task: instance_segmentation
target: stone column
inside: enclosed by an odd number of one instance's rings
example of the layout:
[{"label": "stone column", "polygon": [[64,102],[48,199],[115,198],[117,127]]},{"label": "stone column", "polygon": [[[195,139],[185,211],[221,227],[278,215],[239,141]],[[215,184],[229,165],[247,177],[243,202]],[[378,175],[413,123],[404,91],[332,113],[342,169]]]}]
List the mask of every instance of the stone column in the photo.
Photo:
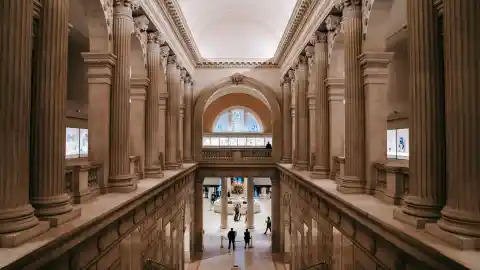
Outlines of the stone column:
[{"label": "stone column", "polygon": [[228,223],[228,209],[227,182],[227,178],[222,176],[221,181],[221,199],[220,203],[221,209],[221,229],[227,229]]},{"label": "stone column", "polygon": [[361,0],[345,0],[343,9],[345,40],[345,139],[345,174],[341,179],[337,188],[340,192],[349,193],[363,193],[365,180],[364,172],[365,148],[364,144],[365,140],[365,106],[364,91],[362,81],[362,73],[358,59],[362,51],[362,25]]},{"label": "stone column", "polygon": [[183,139],[184,137],[183,146],[183,154],[184,162],[189,163],[193,163],[192,144],[192,130],[193,108],[193,78],[189,75],[186,80],[184,94],[184,118]]},{"label": "stone column", "polygon": [[89,160],[102,162],[102,172],[99,181],[99,185],[102,193],[107,193],[109,170],[109,163],[110,155],[109,150],[110,138],[109,140],[110,128],[109,124],[110,118],[110,100],[113,70],[116,62],[116,56],[111,53],[106,53],[84,52],[82,55],[87,67],[87,75],[89,87],[88,90],[88,114],[89,118],[88,125],[88,156]]},{"label": "stone column", "polygon": [[282,125],[283,131],[283,141],[282,162],[285,163],[291,163],[292,157],[292,129],[291,106],[291,80],[287,75],[283,76],[281,81],[282,93],[282,109],[283,127]]},{"label": "stone column", "polygon": [[254,177],[249,176],[247,180],[247,229],[253,230],[254,228]]},{"label": "stone column", "polygon": [[176,97],[176,101],[178,108],[176,111],[178,123],[177,124],[177,152],[176,150],[178,164],[181,167],[183,163],[183,120],[184,106],[183,99],[184,95],[183,93],[184,91],[185,79],[188,74],[186,70],[177,63],[178,73],[180,77],[177,87],[178,91]]},{"label": "stone column", "polygon": [[329,125],[329,111],[328,92],[325,81],[327,79],[328,63],[328,46],[327,33],[325,32],[317,31],[315,35],[315,61],[316,75],[314,79],[316,90],[316,97],[315,101],[316,105],[315,129],[316,145],[316,149],[315,162],[311,176],[318,179],[328,179],[329,177],[330,160],[329,149],[330,145],[329,140],[329,134],[330,130]]},{"label": "stone column", "polygon": [[166,149],[167,147],[166,162],[166,168],[172,170],[178,169],[180,167],[178,162],[177,155],[178,120],[176,111],[179,110],[178,104],[177,103],[178,99],[176,98],[178,90],[178,82],[177,69],[176,56],[172,55],[168,57],[167,70],[168,101],[167,112],[167,142]]},{"label": "stone column", "polygon": [[272,225],[272,252],[277,253],[282,251],[283,249],[281,246],[282,240],[281,242],[283,230],[281,229],[283,225],[283,221],[281,218],[281,194],[280,181],[279,176],[276,176],[271,179],[272,184],[271,193],[272,202],[271,203],[272,209],[271,213]]},{"label": "stone column", "polygon": [[65,179],[65,145],[66,141],[65,130],[65,115],[67,90],[68,46],[68,25],[69,3],[61,0],[46,0],[42,2],[41,19],[38,27],[37,48],[33,78],[31,122],[31,145],[30,202],[35,208],[35,215],[41,219],[50,221],[51,226],[56,226],[66,222],[80,215],[80,209],[74,209],[70,203],[70,197],[67,193]]},{"label": "stone column", "polygon": [[410,116],[409,120],[410,126],[409,134],[410,138],[409,187],[409,195],[404,198],[405,206],[394,211],[394,217],[418,228],[423,228],[427,222],[435,222],[440,216],[440,212],[445,202],[445,155],[444,88],[442,74],[442,64],[440,60],[440,44],[439,30],[436,11],[432,8],[435,1],[431,0],[418,1],[414,0],[407,0],[407,22],[409,26],[409,52],[416,52],[409,62]]},{"label": "stone column", "polygon": [[478,58],[480,60],[480,40],[478,35],[480,23],[480,6],[477,0],[456,1],[444,0],[445,83],[446,147],[447,156],[446,161],[447,181],[447,198],[446,205],[441,212],[441,218],[438,222],[439,229],[432,230],[436,235],[462,249],[480,249],[480,199],[478,195],[480,188],[480,162],[478,136],[480,132],[480,124],[479,120],[480,110],[478,106],[480,99],[479,91],[480,87]]},{"label": "stone column", "polygon": [[130,0],[116,0],[114,6],[113,41],[114,52],[117,57],[117,62],[115,67],[113,88],[111,95],[110,135],[110,162],[109,191],[116,192],[129,192],[135,190],[137,186],[134,177],[130,171],[130,151],[129,147],[130,141],[130,127],[129,123],[130,107],[130,59],[131,35],[133,32],[133,23],[131,5]]},{"label": "stone column", "polygon": [[162,69],[162,62],[160,46],[160,33],[156,32],[148,33],[147,58],[147,66],[150,83],[147,91],[145,116],[145,141],[146,145],[145,154],[145,171],[147,177],[156,178],[163,178],[163,173],[159,161],[158,144],[159,138],[158,134],[159,130],[159,96],[163,74]]},{"label": "stone column", "polygon": [[386,150],[387,114],[388,114],[386,106],[387,102],[388,80],[389,73],[388,68],[390,62],[393,56],[392,52],[365,52],[360,57],[360,63],[363,69],[365,93],[365,135],[367,139],[365,141],[365,178],[366,180],[365,193],[372,194],[375,188],[374,177],[372,167],[373,162],[386,162],[387,158],[385,148]]},{"label": "stone column", "polygon": [[315,64],[315,50],[314,46],[307,46],[305,50],[307,59],[308,74],[307,77],[308,84],[307,93],[308,119],[308,133],[307,131],[309,141],[308,146],[308,167],[310,171],[314,163],[314,157],[316,148],[315,127],[315,116],[316,104],[315,100],[316,92],[317,91],[314,79],[317,75],[317,70]]},{"label": "stone column", "polygon": [[292,124],[291,123],[292,129],[291,127],[292,141],[292,164],[295,164],[295,161],[297,157],[296,142],[296,119],[295,115],[296,107],[296,88],[297,90],[295,79],[295,73],[293,69],[290,69],[287,74],[286,77],[287,75],[290,80],[291,90],[291,99],[290,112]]},{"label": "stone column", "polygon": [[307,75],[307,58],[303,55],[299,55],[296,61],[295,77],[296,87],[296,105],[295,109],[296,133],[295,143],[297,155],[294,166],[298,170],[308,170],[308,149],[307,145],[308,139],[308,115],[307,92],[308,86]]},{"label": "stone column", "polygon": [[32,55],[32,47],[33,1],[27,0],[5,0],[0,3],[0,50],[3,54],[0,64],[0,111],[2,118],[0,122],[0,146],[4,156],[0,161],[0,211],[0,248],[15,247],[45,231],[48,229],[48,223],[40,223],[34,215],[34,210],[29,201],[29,144],[31,87]]},{"label": "stone column", "polygon": [[327,78],[325,82],[327,89],[328,93],[329,113],[329,142],[330,146],[329,151],[329,159],[331,171],[330,172],[330,179],[335,181],[335,173],[333,161],[333,157],[339,156],[344,157],[345,127],[345,115],[344,92],[344,78]]},{"label": "stone column", "polygon": [[167,46],[160,47],[162,63],[162,76],[158,77],[161,79],[159,91],[159,98],[158,103],[159,111],[158,142],[158,152],[160,157],[160,163],[163,169],[165,169],[166,158],[167,154],[167,149],[166,145],[168,136],[167,131],[167,122],[168,124],[167,116],[168,98],[167,75],[167,59],[171,49]]},{"label": "stone column", "polygon": [[130,83],[130,113],[129,117],[130,133],[130,156],[138,156],[140,159],[139,173],[138,178],[143,180],[145,169],[145,155],[146,147],[145,143],[146,133],[145,125],[146,119],[146,106],[145,106],[147,90],[149,83],[149,79],[145,77],[140,77],[136,78],[131,78]]}]

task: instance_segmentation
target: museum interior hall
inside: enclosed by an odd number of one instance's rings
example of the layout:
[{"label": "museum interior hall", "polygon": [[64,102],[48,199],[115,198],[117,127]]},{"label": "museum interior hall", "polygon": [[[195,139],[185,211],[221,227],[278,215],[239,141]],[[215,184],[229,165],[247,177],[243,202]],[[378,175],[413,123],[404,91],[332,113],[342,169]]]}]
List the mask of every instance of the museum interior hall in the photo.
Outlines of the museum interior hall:
[{"label": "museum interior hall", "polygon": [[9,270],[367,270],[480,270],[480,35],[480,0],[0,0],[0,209],[0,269]]}]

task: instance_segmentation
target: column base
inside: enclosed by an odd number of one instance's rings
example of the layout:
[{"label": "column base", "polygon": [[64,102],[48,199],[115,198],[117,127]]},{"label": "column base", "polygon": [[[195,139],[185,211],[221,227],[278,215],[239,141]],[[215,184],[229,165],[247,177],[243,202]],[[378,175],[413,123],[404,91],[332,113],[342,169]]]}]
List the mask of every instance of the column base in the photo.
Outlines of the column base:
[{"label": "column base", "polygon": [[185,163],[194,163],[194,162],[193,158],[186,158],[182,161]]},{"label": "column base", "polygon": [[423,218],[410,215],[405,213],[402,208],[397,208],[393,210],[393,218],[401,222],[409,225],[412,226],[417,229],[424,229],[426,224],[428,223],[432,223],[436,222],[436,219]]},{"label": "column base", "polygon": [[165,167],[166,167],[166,170],[177,170],[181,168],[181,165],[177,163],[167,163]]},{"label": "column base", "polygon": [[64,214],[48,217],[49,216],[43,217],[39,217],[40,220],[49,222],[51,227],[57,227],[80,216],[81,214],[81,208],[75,208],[75,206],[72,210]]},{"label": "column base", "polygon": [[359,177],[355,176],[341,176],[340,181],[340,182],[337,186],[337,191],[347,194],[363,194],[365,189],[365,184]]},{"label": "column base", "polygon": [[436,222],[431,224],[426,224],[425,228],[427,233],[461,250],[480,250],[480,238],[476,237],[470,237],[456,234],[443,230]]},{"label": "column base", "polygon": [[311,175],[312,178],[317,179],[328,179],[330,178],[330,174],[329,170],[322,166],[314,166],[313,170],[310,175]]},{"label": "column base", "polygon": [[252,232],[255,228],[255,226],[253,225],[247,225],[247,227],[245,227],[249,230],[252,230]]},{"label": "column base", "polygon": [[146,168],[145,171],[145,178],[162,178],[164,177],[164,173],[160,170],[162,169],[158,167],[153,167],[149,168]]},{"label": "column base", "polygon": [[37,236],[49,230],[51,224],[47,221],[41,221],[36,225],[28,229],[13,233],[4,234],[0,234],[0,248],[12,248],[17,247]]},{"label": "column base", "polygon": [[223,224],[221,224],[220,227],[220,229],[225,230],[223,229],[227,229],[227,225]]},{"label": "column base", "polygon": [[304,161],[297,161],[293,166],[294,169],[302,171],[307,170],[308,170],[308,162]]},{"label": "column base", "polygon": [[280,162],[283,163],[287,164],[291,164],[292,163],[292,159],[290,158],[284,158],[282,157]]},{"label": "column base", "polygon": [[108,186],[108,190],[109,192],[118,193],[126,193],[134,191],[137,189],[137,184],[135,180],[135,176],[130,174],[126,175],[112,176],[109,177]]}]

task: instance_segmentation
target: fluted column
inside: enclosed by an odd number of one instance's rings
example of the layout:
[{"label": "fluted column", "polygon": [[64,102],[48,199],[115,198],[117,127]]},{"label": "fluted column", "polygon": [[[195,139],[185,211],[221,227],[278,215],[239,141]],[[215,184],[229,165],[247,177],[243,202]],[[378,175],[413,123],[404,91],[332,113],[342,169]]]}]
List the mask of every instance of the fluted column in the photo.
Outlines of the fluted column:
[{"label": "fluted column", "polygon": [[178,117],[179,122],[178,125],[178,138],[177,142],[178,144],[178,148],[177,146],[178,151],[177,156],[178,154],[179,163],[181,164],[183,163],[183,159],[184,129],[184,115],[185,111],[184,96],[185,89],[187,86],[187,80],[189,76],[187,72],[184,68],[180,68],[180,81],[178,97],[179,108]]},{"label": "fluted column", "polygon": [[58,0],[46,0],[42,2],[41,17],[38,29],[37,46],[33,79],[31,123],[31,145],[30,202],[35,208],[35,214],[41,219],[49,220],[52,226],[56,226],[72,219],[80,215],[80,209],[74,209],[70,203],[70,197],[67,193],[65,179],[65,145],[66,141],[65,130],[65,115],[67,90],[68,46],[68,24],[69,2]]},{"label": "fluted column", "polygon": [[364,187],[365,179],[364,172],[365,148],[364,144],[365,138],[365,108],[364,91],[362,81],[362,73],[358,59],[362,51],[362,25],[361,0],[344,0],[343,16],[345,17],[344,25],[345,37],[345,117],[345,175],[341,178],[338,186],[338,190],[345,193],[364,193]]},{"label": "fluted column", "polygon": [[159,138],[158,134],[159,124],[159,109],[158,105],[159,95],[162,80],[160,76],[164,76],[162,70],[162,63],[160,47],[160,32],[148,33],[147,58],[147,63],[148,75],[150,82],[147,90],[146,107],[146,118],[145,125],[146,129],[145,138],[146,145],[145,154],[145,171],[147,177],[161,178],[163,175],[162,169],[159,162],[158,145]]},{"label": "fluted column", "polygon": [[183,145],[183,153],[184,162],[189,163],[193,163],[192,146],[192,120],[193,114],[192,116],[193,108],[193,80],[189,74],[186,80],[184,95],[184,119],[183,140],[184,138]]},{"label": "fluted column", "polygon": [[283,105],[282,103],[283,123],[283,141],[282,162],[285,163],[291,163],[292,159],[292,128],[291,105],[291,80],[287,74],[283,77],[281,82],[282,92],[282,97]]},{"label": "fluted column", "polygon": [[167,142],[166,169],[178,169],[179,165],[177,157],[178,120],[176,111],[179,109],[177,102],[178,88],[177,68],[176,57],[175,55],[168,56],[167,71],[168,102],[167,111]]},{"label": "fluted column", "polygon": [[161,79],[159,91],[159,97],[158,104],[159,114],[158,121],[159,119],[158,136],[158,152],[160,157],[160,163],[163,170],[165,167],[167,152],[168,151],[166,146],[168,137],[167,129],[168,123],[167,115],[168,99],[167,71],[167,62],[170,49],[168,45],[160,47],[161,54],[162,68],[161,77],[158,77]]},{"label": "fluted column", "polygon": [[32,48],[33,0],[5,0],[0,3],[0,54],[3,58],[0,62],[0,108],[1,119],[0,124],[0,148],[5,155],[0,161],[0,211],[0,247],[14,247],[32,238],[48,229],[48,223],[39,226],[39,221],[34,215],[34,210],[29,201],[29,136],[31,92]]},{"label": "fluted column", "polygon": [[317,75],[316,74],[317,72],[315,64],[315,50],[314,46],[308,46],[305,48],[305,52],[307,59],[307,65],[308,69],[307,74],[308,87],[307,90],[308,122],[307,132],[308,140],[308,169],[310,170],[314,164],[314,157],[316,148],[315,127],[315,115],[316,105],[315,98],[317,89],[316,88],[314,79]]},{"label": "fluted column", "polygon": [[394,213],[394,217],[419,228],[424,227],[425,223],[434,221],[440,217],[440,211],[445,202],[445,149],[444,96],[441,58],[439,45],[440,41],[439,30],[436,11],[433,7],[434,0],[417,1],[413,0],[407,0],[407,23],[409,27],[409,50],[411,54],[409,64],[410,116],[409,120],[410,126],[410,132],[409,193],[404,199],[405,205],[403,209],[397,209]]},{"label": "fluted column", "polygon": [[220,203],[221,209],[221,229],[226,229],[228,225],[228,219],[227,221],[228,215],[228,208],[227,179],[226,177],[222,177],[221,180],[221,199]]},{"label": "fluted column", "polygon": [[288,78],[290,79],[291,91],[291,101],[290,110],[292,125],[291,133],[292,135],[292,164],[293,164],[297,163],[295,161],[297,157],[296,140],[297,135],[296,134],[296,119],[295,115],[296,109],[296,92],[298,87],[296,85],[295,77],[295,73],[294,69],[290,69],[287,73]]},{"label": "fluted column", "polygon": [[442,239],[446,240],[461,249],[480,249],[480,199],[478,195],[480,188],[480,162],[478,136],[480,132],[480,109],[478,105],[480,101],[480,81],[478,77],[480,70],[479,60],[480,56],[480,16],[480,3],[475,0],[443,0],[444,5],[445,75],[445,105],[446,127],[446,144],[447,195],[446,205],[441,212],[441,219],[437,222],[440,229],[436,234]]},{"label": "fluted column", "polygon": [[315,120],[316,153],[315,158],[315,162],[311,176],[318,179],[329,179],[329,172],[330,154],[329,131],[330,133],[329,124],[329,96],[325,81],[327,79],[328,63],[328,46],[327,33],[325,32],[317,31],[315,35],[315,57],[316,75],[314,79],[316,90],[316,107],[315,111],[316,115]]},{"label": "fluted column", "polygon": [[303,55],[299,55],[297,60],[295,72],[296,90],[296,105],[295,109],[296,125],[296,143],[295,143],[297,155],[295,162],[294,167],[299,170],[308,170],[308,144],[307,146],[308,138],[308,112],[307,95],[308,83],[307,78],[308,74],[307,65],[307,58]]},{"label": "fluted column", "polygon": [[133,32],[133,23],[131,5],[131,0],[115,0],[114,7],[113,40],[114,48],[114,52],[117,58],[114,74],[114,81],[111,96],[110,135],[110,146],[109,191],[116,192],[129,192],[135,190],[137,186],[130,171],[130,151],[129,147],[130,143],[130,125],[129,121],[130,109],[130,67],[131,35]]},{"label": "fluted column", "polygon": [[247,186],[246,190],[247,194],[247,229],[254,229],[254,177],[249,176],[247,180]]}]

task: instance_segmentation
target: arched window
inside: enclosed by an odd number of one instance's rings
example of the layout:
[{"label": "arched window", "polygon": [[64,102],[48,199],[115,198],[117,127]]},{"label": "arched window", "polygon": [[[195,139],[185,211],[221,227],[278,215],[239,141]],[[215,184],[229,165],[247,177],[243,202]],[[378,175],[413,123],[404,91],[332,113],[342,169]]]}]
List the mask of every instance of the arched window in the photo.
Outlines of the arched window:
[{"label": "arched window", "polygon": [[233,132],[246,133],[244,132],[258,133],[263,132],[263,127],[253,112],[246,108],[240,107],[234,107],[228,109],[218,116],[214,124],[213,128],[213,132]]}]

